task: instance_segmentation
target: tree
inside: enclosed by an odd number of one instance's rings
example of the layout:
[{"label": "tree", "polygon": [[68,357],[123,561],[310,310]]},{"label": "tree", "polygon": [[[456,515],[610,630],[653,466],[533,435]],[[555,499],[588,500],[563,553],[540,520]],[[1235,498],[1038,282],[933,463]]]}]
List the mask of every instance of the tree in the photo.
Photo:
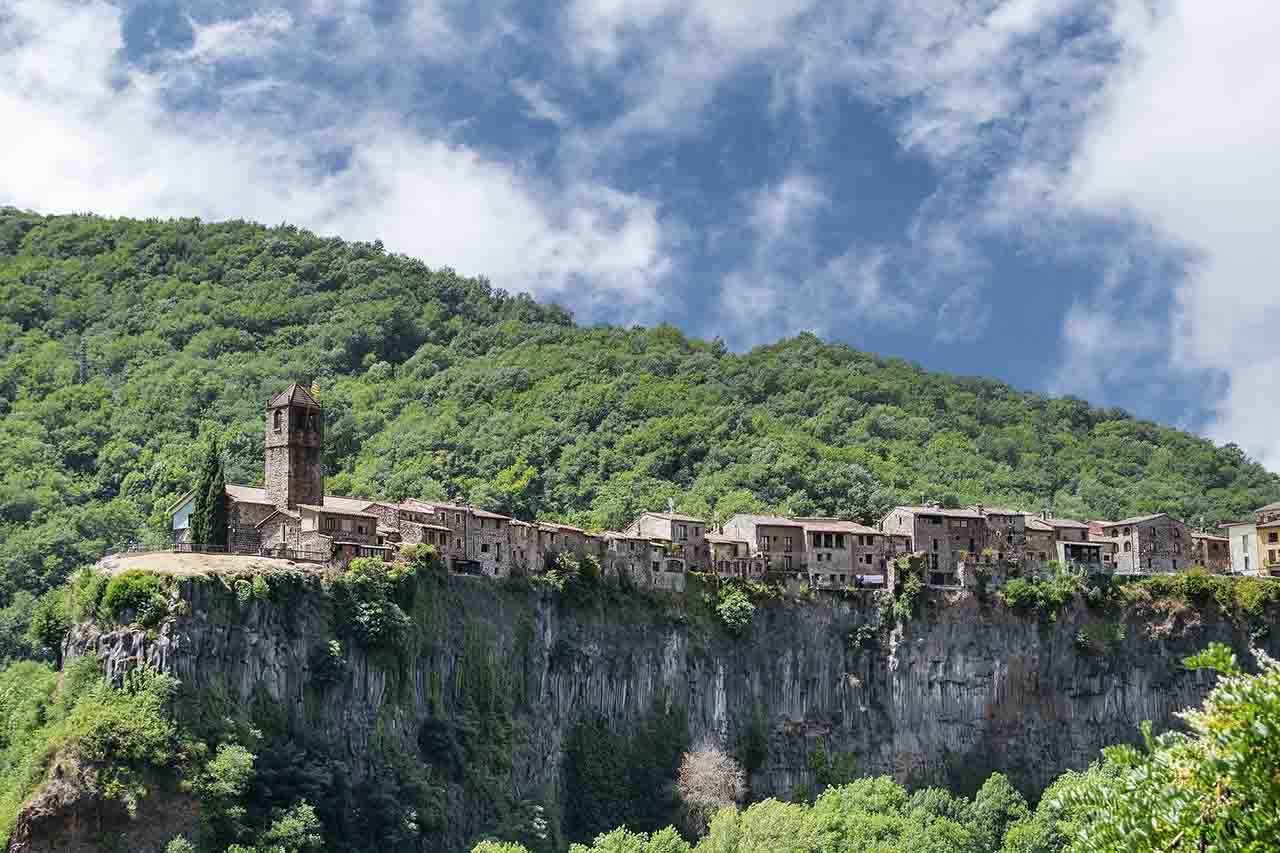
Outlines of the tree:
[{"label": "tree", "polygon": [[228,542],[228,509],[226,497],[226,484],[223,466],[220,458],[206,496],[208,530],[206,544],[226,549]]},{"label": "tree", "polygon": [[[195,489],[195,500],[190,519],[190,540],[193,545],[211,545],[217,533],[214,527],[219,512],[224,520],[222,538],[225,545],[225,481],[222,471],[222,464],[216,439],[211,437],[208,441],[203,468]],[[213,494],[216,482],[221,482],[223,490],[221,498]]]},{"label": "tree", "polygon": [[735,805],[743,799],[746,789],[745,774],[738,762],[716,747],[705,745],[697,749],[684,754],[679,768],[677,786],[689,818],[690,828],[697,833],[705,830],[712,815],[724,807]]},{"label": "tree", "polygon": [[1105,749],[1106,761],[1118,769],[1115,776],[1098,785],[1078,789],[1073,795],[1074,805],[1091,815],[1073,842],[1074,851],[1119,849],[1168,853],[1193,853],[1207,850],[1235,853],[1280,849],[1280,664],[1259,651],[1255,652],[1262,670],[1258,675],[1244,674],[1228,646],[1214,642],[1206,651],[1183,660],[1188,667],[1214,669],[1222,675],[1200,709],[1181,713],[1191,733],[1171,732],[1152,738],[1150,724],[1144,725],[1145,753],[1126,745]]}]

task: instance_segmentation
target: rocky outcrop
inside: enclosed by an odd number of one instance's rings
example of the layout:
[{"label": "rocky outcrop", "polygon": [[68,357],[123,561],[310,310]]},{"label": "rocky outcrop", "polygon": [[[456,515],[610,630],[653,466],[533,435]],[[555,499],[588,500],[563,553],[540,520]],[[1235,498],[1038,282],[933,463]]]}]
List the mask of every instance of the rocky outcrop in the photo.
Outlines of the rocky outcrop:
[{"label": "rocky outcrop", "polygon": [[[370,655],[347,643],[345,670],[321,683],[317,653],[335,635],[333,601],[312,581],[262,599],[236,596],[219,582],[184,582],[179,591],[183,615],[166,621],[158,633],[77,626],[66,643],[66,656],[95,655],[113,679],[143,662],[179,677],[189,695],[213,690],[239,708],[265,698],[303,725],[341,744],[358,776],[375,733],[398,732],[404,743],[416,745],[423,721],[456,711],[478,666],[496,674],[508,696],[517,731],[509,784],[520,792],[557,784],[566,732],[585,715],[600,715],[618,728],[632,726],[660,707],[684,709],[692,742],[709,740],[734,748],[760,720],[768,739],[767,755],[750,779],[755,795],[784,795],[815,782],[814,752],[852,757],[860,773],[888,773],[905,782],[971,790],[998,769],[1033,796],[1067,768],[1083,768],[1108,744],[1136,739],[1140,722],[1151,719],[1158,730],[1177,725],[1176,712],[1198,703],[1213,683],[1211,675],[1184,670],[1179,660],[1214,640],[1232,644],[1243,656],[1249,635],[1232,621],[1194,612],[1158,623],[1136,614],[1104,617],[1078,604],[1050,622],[963,594],[931,593],[918,617],[904,624],[883,624],[874,595],[761,604],[746,634],[735,637],[716,624],[695,590],[683,598],[629,597],[615,592],[572,606],[554,594],[456,575],[425,584],[414,612],[414,638],[401,649]],[[1082,636],[1107,636],[1106,644],[1084,643]],[[465,838],[472,825],[451,830],[454,839]]]},{"label": "rocky outcrop", "polygon": [[[146,787],[149,793],[142,802],[130,802],[126,796],[107,798],[97,792],[102,788],[91,779],[96,769],[84,766],[74,759],[60,755],[53,761],[48,780],[20,811],[9,840],[9,853],[99,853],[104,850],[127,850],[133,853],[162,853],[170,840],[195,826],[198,819],[198,805],[190,795],[179,792],[171,779],[151,779]],[[145,811],[146,819],[135,819],[139,810]]]}]

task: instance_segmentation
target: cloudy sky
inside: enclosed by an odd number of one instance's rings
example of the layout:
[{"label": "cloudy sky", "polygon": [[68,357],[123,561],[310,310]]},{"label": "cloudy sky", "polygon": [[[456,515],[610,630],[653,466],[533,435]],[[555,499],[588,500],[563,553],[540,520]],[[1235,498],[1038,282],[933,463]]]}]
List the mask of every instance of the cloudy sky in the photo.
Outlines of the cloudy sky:
[{"label": "cloudy sky", "polygon": [[1272,0],[846,0],[571,0],[564,4],[390,0],[314,0],[257,6],[245,0],[111,2],[0,0],[0,202],[40,211],[252,219],[367,240],[566,305],[584,322],[669,322],[740,350],[804,330],[942,370],[999,377],[1025,388],[1070,393],[1240,445],[1280,469],[1280,422],[1272,406],[1280,364],[1280,198],[1280,6]]}]

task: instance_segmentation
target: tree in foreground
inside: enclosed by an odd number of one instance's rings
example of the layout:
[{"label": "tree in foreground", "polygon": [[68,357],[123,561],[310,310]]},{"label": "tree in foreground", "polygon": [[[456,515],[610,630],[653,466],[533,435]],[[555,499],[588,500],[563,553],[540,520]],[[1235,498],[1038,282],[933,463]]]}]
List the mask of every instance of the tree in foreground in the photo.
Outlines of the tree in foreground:
[{"label": "tree in foreground", "polygon": [[1214,669],[1222,676],[1200,709],[1181,713],[1191,732],[1171,732],[1152,738],[1149,725],[1144,726],[1145,752],[1124,745],[1105,750],[1106,763],[1115,769],[1096,785],[1079,787],[1070,794],[1072,806],[1091,815],[1080,827],[1071,849],[1078,851],[1114,850],[1189,853],[1210,850],[1220,853],[1248,853],[1280,849],[1280,665],[1262,652],[1255,652],[1262,670],[1257,676],[1243,673],[1229,647],[1215,642],[1204,652],[1183,661],[1188,667]]},{"label": "tree in foreground", "polygon": [[213,545],[225,547],[227,540],[227,508],[225,494],[225,476],[216,439],[211,438],[208,445],[204,465],[195,489],[195,500],[190,519],[190,540],[193,545]]}]

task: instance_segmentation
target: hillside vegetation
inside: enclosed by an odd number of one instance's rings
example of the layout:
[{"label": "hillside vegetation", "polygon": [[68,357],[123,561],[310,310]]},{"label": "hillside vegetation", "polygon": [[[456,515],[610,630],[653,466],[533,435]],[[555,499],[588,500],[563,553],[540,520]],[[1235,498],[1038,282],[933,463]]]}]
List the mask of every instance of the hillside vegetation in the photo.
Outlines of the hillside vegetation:
[{"label": "hillside vegetation", "polygon": [[1280,497],[1280,481],[1239,450],[1079,401],[1022,393],[994,380],[943,375],[803,335],[739,355],[671,328],[578,327],[569,313],[370,245],[322,238],[298,229],[229,222],[111,220],[92,216],[43,217],[0,208],[0,606],[49,589],[78,565],[125,544],[165,541],[168,507],[196,478],[203,431],[217,431],[231,482],[260,483],[262,404],[293,378],[316,378],[328,417],[326,456],[329,493],[398,498],[456,496],[524,517],[559,518],[593,528],[616,528],[639,510],[666,505],[713,517],[754,509],[872,519],[894,503],[927,499],[1040,507],[1050,498],[1059,514],[1107,518],[1161,510],[1213,524]]}]

